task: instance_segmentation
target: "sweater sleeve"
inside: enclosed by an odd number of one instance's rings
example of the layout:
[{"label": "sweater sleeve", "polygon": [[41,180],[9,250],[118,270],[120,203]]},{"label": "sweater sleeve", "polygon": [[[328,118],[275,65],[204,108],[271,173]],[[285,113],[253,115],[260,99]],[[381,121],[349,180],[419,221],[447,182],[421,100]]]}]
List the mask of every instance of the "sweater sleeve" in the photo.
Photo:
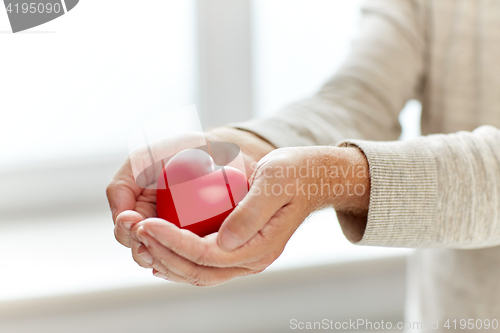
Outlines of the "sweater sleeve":
[{"label": "sweater sleeve", "polygon": [[367,224],[363,237],[358,244],[406,247],[440,247],[469,249],[496,246],[500,245],[500,130],[489,126],[483,126],[472,132],[462,132],[445,135],[433,135],[403,142],[379,142],[356,140],[340,142],[339,146],[356,146],[363,150],[367,157],[370,168],[371,186],[370,201]]},{"label": "sweater sleeve", "polygon": [[334,144],[346,138],[377,140],[394,140],[399,137],[401,130],[398,118],[399,113],[409,99],[419,98],[425,55],[425,41],[423,27],[422,11],[416,1],[408,0],[368,0],[362,8],[362,17],[360,31],[345,62],[336,73],[315,96],[286,107],[275,116],[270,118],[253,120],[231,126],[256,133],[278,147]]}]

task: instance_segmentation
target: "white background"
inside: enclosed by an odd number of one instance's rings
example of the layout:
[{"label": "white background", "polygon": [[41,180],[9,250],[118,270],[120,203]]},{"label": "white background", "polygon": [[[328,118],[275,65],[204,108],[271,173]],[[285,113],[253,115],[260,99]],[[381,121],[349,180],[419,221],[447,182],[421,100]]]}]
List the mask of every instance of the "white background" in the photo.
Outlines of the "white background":
[{"label": "white background", "polygon": [[[11,34],[6,12],[0,10],[0,172],[24,170],[34,174],[42,163],[96,163],[111,156],[116,156],[116,165],[127,156],[127,136],[137,124],[165,112],[193,103],[197,99],[198,75],[195,4],[192,0],[150,0],[143,2],[124,0],[82,0],[75,9],[59,19],[23,33]],[[127,250],[114,241],[109,213],[105,211],[104,182],[95,182],[95,197],[102,201],[102,205],[84,214],[62,216],[55,211],[40,213],[30,210],[30,202],[14,217],[0,217],[0,301],[86,291],[141,284],[161,283],[146,271],[136,266]],[[272,114],[284,105],[314,93],[339,65],[348,52],[349,41],[354,35],[358,17],[358,1],[332,0],[254,0],[252,4],[253,24],[253,59],[255,116],[262,117]],[[332,211],[321,213],[304,224],[292,239],[284,253],[270,269],[281,269],[397,254],[405,250],[359,247],[349,244],[341,233]],[[408,124],[406,138],[417,135],[418,105],[414,104],[405,120]],[[5,198],[0,197],[0,209]]]},{"label": "white background", "polygon": [[195,18],[194,0],[171,1],[151,0],[144,4],[128,0],[91,1],[83,0],[69,13],[49,23],[15,35],[11,34],[6,11],[0,9],[0,43],[2,50],[0,57],[0,168],[9,165],[21,165],[53,159],[64,160],[93,156],[97,157],[118,153],[126,156],[128,135],[137,124],[169,110],[194,103],[196,84]]}]

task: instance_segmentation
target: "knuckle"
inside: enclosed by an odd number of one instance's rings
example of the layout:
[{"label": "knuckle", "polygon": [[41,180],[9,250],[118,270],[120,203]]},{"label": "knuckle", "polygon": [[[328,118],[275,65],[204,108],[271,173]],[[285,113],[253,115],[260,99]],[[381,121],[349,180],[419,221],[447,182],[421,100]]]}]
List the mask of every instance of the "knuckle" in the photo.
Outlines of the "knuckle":
[{"label": "knuckle", "polygon": [[198,256],[197,256],[193,262],[198,265],[203,266],[207,266],[207,255],[204,253],[203,253]]},{"label": "knuckle", "polygon": [[127,237],[121,234],[121,233],[117,227],[115,227],[114,230],[114,235],[116,240],[121,244],[126,247],[130,248],[130,239]]},{"label": "knuckle", "polygon": [[207,266],[209,261],[210,261],[210,256],[208,251],[208,247],[206,241],[203,239],[201,250],[198,256],[194,259],[194,263],[201,266]]},{"label": "knuckle", "polygon": [[171,244],[170,249],[175,253],[179,253],[183,246],[183,243],[185,243],[185,236],[183,232],[180,232],[180,236],[174,241]]},{"label": "knuckle", "polygon": [[[262,269],[262,270],[269,266],[276,260],[277,256],[275,253],[276,252],[269,252],[265,254],[263,258],[259,261],[257,266],[260,267],[257,269]],[[263,267],[265,268],[262,268]]]},{"label": "knuckle", "polygon": [[112,179],[108,184],[106,188],[106,195],[108,199],[112,198],[113,194],[113,193],[118,185],[118,182],[114,179]]},{"label": "knuckle", "polygon": [[194,285],[192,286],[203,287],[208,286],[206,282],[202,280],[196,279],[189,279],[189,284]]},{"label": "knuckle", "polygon": [[186,276],[190,282],[191,283],[202,283],[203,281],[201,275],[197,266],[193,264],[194,265],[191,265],[186,274]]},{"label": "knuckle", "polygon": [[175,277],[172,272],[171,272],[167,269],[157,270],[163,275],[165,280],[174,281],[176,280]]},{"label": "knuckle", "polygon": [[194,281],[191,283],[190,284],[197,287],[209,287],[213,286],[218,285],[224,282],[225,281],[217,281],[201,280],[197,280],[199,281]]},{"label": "knuckle", "polygon": [[275,167],[275,162],[272,160],[268,160],[262,162],[257,165],[256,170],[256,178],[262,178],[267,179],[272,178],[273,170]]},{"label": "knuckle", "polygon": [[[158,257],[160,258],[156,258],[160,264],[161,266],[165,267],[166,271],[168,272],[167,266],[168,267],[170,267],[170,263],[168,259],[163,256]],[[163,271],[161,270],[157,270],[161,273],[163,273]]]},{"label": "knuckle", "polygon": [[142,260],[141,260],[137,254],[133,252],[132,255],[133,260],[140,266],[142,267],[146,267]]},{"label": "knuckle", "polygon": [[111,192],[113,191],[114,187],[112,184],[113,183],[109,183],[106,188],[106,194],[108,198],[111,196]]},{"label": "knuckle", "polygon": [[258,220],[260,214],[254,207],[249,205],[242,201],[234,210],[238,212],[238,218],[232,221],[232,223],[227,225],[227,229],[232,233],[237,236],[242,236],[250,232],[255,231],[256,227],[253,222]]},{"label": "knuckle", "polygon": [[206,287],[210,286],[210,285],[200,281],[191,281],[190,284],[196,287]]},{"label": "knuckle", "polygon": [[159,258],[157,258],[159,262],[164,268],[168,272],[169,272],[168,268],[171,268],[171,264],[169,258],[164,257],[166,256],[162,256]]},{"label": "knuckle", "polygon": [[253,275],[258,274],[264,271],[266,269],[264,268],[259,268],[254,270],[250,273],[249,274],[249,275]]}]

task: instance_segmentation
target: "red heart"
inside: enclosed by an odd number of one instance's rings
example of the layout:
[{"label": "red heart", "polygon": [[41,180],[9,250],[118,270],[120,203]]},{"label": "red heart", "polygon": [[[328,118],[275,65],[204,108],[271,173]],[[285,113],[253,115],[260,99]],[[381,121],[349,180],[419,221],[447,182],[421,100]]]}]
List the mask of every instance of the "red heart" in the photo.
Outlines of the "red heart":
[{"label": "red heart", "polygon": [[157,194],[157,213],[158,217],[173,223],[179,227],[189,230],[202,237],[217,231],[225,219],[248,192],[249,186],[245,175],[237,169],[227,166],[219,166],[215,164],[212,158],[206,151],[195,148],[182,151],[173,156],[164,167],[158,181]]}]

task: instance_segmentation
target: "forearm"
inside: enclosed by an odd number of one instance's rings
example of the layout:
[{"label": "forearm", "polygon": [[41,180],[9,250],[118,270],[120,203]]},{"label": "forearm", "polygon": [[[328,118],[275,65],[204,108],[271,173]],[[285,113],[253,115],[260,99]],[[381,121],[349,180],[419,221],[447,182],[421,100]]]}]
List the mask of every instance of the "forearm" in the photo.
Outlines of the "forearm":
[{"label": "forearm", "polygon": [[[342,143],[343,146],[358,146],[367,156],[370,169],[371,192],[366,229],[359,244],[385,246],[412,247],[480,248],[500,245],[500,130],[485,125],[472,132],[462,132],[445,135],[433,135],[412,140],[387,142],[359,141],[355,140]],[[347,216],[347,223],[356,223]]]},{"label": "forearm", "polygon": [[347,147],[345,148],[338,148],[337,153],[339,157],[334,167],[338,167],[340,170],[338,179],[335,184],[333,196],[332,205],[336,212],[340,224],[347,239],[352,242],[357,242],[361,240],[366,228],[367,218],[369,208],[371,184],[370,183],[370,174],[368,162],[366,156],[360,149],[356,148]]},{"label": "forearm", "polygon": [[409,99],[419,99],[425,56],[425,39],[423,18],[414,1],[404,0],[395,1],[372,1],[364,5],[359,36],[352,44],[352,48],[344,63],[316,95],[288,106],[283,109],[271,118],[254,120],[234,125],[236,127],[252,131],[264,137],[278,147],[316,146],[333,144],[346,139],[359,139],[383,141],[396,140],[400,134],[399,113]]},{"label": "forearm", "polygon": [[211,130],[208,133],[220,139],[237,144],[243,152],[247,155],[252,157],[255,161],[259,161],[259,160],[277,147],[274,146],[263,138],[251,132],[230,127],[219,127]]}]

